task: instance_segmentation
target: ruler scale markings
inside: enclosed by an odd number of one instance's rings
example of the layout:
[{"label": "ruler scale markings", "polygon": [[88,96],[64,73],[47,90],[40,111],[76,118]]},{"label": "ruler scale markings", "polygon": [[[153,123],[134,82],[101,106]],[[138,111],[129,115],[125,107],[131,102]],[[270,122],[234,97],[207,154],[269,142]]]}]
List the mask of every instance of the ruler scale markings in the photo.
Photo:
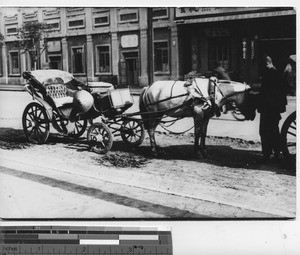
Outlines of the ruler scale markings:
[{"label": "ruler scale markings", "polygon": [[0,247],[1,255],[23,255],[68,254],[72,255],[83,254],[109,254],[113,255],[120,254],[167,254],[172,255],[172,246],[171,229],[164,227],[118,227],[114,226],[96,227],[90,227],[42,226],[22,226],[18,227],[0,228]]},{"label": "ruler scale markings", "polygon": [[76,240],[78,239],[78,235],[76,234],[38,234],[38,239],[43,240],[54,240],[58,239],[57,240],[61,239],[66,240]]},{"label": "ruler scale markings", "polygon": [[121,240],[159,240],[159,236],[157,235],[120,235],[119,238]]},{"label": "ruler scale markings", "polygon": [[80,240],[87,239],[91,240],[94,239],[118,239],[119,237],[119,235],[115,234],[89,234],[85,235],[79,234],[78,237]]}]

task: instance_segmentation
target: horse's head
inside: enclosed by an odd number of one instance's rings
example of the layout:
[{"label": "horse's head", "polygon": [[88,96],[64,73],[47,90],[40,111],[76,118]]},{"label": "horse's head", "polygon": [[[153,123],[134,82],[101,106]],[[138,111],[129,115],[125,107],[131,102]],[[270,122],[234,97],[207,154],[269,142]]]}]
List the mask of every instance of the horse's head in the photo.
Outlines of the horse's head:
[{"label": "horse's head", "polygon": [[256,106],[256,102],[255,95],[252,93],[251,88],[249,85],[237,82],[234,82],[228,81],[226,82],[222,82],[217,85],[221,88],[220,89],[223,94],[222,96],[226,98],[228,100],[222,100],[223,104],[227,101],[234,102],[236,106],[241,112],[245,117],[248,120],[254,120],[255,116]]}]

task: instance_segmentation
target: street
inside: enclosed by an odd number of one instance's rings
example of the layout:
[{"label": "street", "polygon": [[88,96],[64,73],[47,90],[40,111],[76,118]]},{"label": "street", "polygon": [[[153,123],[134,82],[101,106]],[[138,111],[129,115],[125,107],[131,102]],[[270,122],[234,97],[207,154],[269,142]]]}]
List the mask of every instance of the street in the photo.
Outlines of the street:
[{"label": "street", "polygon": [[[5,218],[163,218],[167,217],[184,218],[260,218],[295,217],[296,208],[296,179],[294,175],[287,172],[282,165],[260,166],[253,164],[253,160],[260,152],[258,131],[259,115],[253,122],[247,121],[240,122],[233,119],[229,113],[218,118],[211,119],[208,129],[208,135],[217,138],[210,138],[208,142],[210,155],[208,159],[196,160],[191,156],[193,139],[190,135],[178,136],[161,132],[157,136],[158,145],[166,148],[165,156],[157,159],[147,157],[150,142],[146,139],[141,147],[135,150],[128,148],[116,138],[112,152],[107,155],[98,155],[88,150],[85,139],[74,140],[54,134],[45,145],[28,145],[24,139],[21,121],[22,112],[31,99],[28,93],[0,91],[0,126],[2,143],[0,150],[0,217]],[[192,126],[192,119],[177,122],[171,130],[175,132],[184,131]],[[295,110],[295,101],[292,97],[289,101],[288,111],[283,115],[282,122],[289,113]],[[133,112],[138,111],[138,97],[134,96],[135,104],[129,111]],[[233,141],[225,137],[244,139],[243,143]],[[125,165],[129,162],[135,162],[136,165]],[[112,165],[118,160],[120,165]]]},{"label": "street", "polygon": [[[257,114],[254,121],[236,121],[229,112],[226,114],[222,114],[219,118],[215,117],[210,120],[208,128],[208,135],[215,136],[238,138],[250,141],[259,141],[260,139],[258,131],[259,127],[259,114]],[[0,115],[1,127],[11,127],[19,129],[22,129],[21,117],[26,105],[32,101],[32,99],[28,93],[24,92],[0,91]],[[193,122],[192,118],[187,118],[178,121],[172,126],[167,129],[173,132],[182,132],[188,130],[193,126]],[[280,127],[289,114],[296,110],[296,101],[295,97],[289,97],[287,108],[286,112],[282,114],[282,118],[280,122]],[[138,112],[139,110],[138,105],[139,97],[134,94],[134,105],[126,112]],[[164,131],[164,128],[158,127],[157,131]],[[194,133],[193,128],[188,133]]]}]

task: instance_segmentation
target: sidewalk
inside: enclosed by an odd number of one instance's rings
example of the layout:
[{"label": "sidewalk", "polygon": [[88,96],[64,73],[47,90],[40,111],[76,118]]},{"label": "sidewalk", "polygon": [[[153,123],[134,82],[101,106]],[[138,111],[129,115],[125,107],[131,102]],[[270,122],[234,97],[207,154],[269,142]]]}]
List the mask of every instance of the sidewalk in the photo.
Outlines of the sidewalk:
[{"label": "sidewalk", "polygon": [[24,85],[19,84],[21,85],[5,84],[0,84],[0,91],[25,91],[24,89]]}]

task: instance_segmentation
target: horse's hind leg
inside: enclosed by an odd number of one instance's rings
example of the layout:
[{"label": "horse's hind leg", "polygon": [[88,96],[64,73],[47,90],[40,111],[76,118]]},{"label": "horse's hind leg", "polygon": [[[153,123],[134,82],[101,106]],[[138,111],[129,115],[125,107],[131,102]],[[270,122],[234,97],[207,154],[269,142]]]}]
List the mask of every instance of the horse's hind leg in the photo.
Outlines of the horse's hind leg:
[{"label": "horse's hind leg", "polygon": [[[194,107],[194,131],[195,139],[194,146],[194,150],[196,157],[201,158],[205,157],[206,156],[205,143],[206,134],[207,130],[208,118],[205,118],[204,113],[201,107],[201,106],[198,105]],[[199,139],[201,138],[200,143],[200,147],[199,144]]]},{"label": "horse's hind leg", "polygon": [[150,115],[149,117],[148,115],[146,119],[144,115],[144,120],[143,118],[145,128],[147,129],[149,135],[151,151],[152,155],[156,157],[158,155],[157,151],[157,147],[155,139],[155,132],[156,128],[159,123],[160,120],[157,120],[157,119],[156,115],[155,117]]},{"label": "horse's hind leg", "polygon": [[150,142],[150,144],[152,155],[156,157],[158,155],[157,152],[157,147],[155,139],[155,131],[156,127],[153,127],[148,130],[148,131]]}]

